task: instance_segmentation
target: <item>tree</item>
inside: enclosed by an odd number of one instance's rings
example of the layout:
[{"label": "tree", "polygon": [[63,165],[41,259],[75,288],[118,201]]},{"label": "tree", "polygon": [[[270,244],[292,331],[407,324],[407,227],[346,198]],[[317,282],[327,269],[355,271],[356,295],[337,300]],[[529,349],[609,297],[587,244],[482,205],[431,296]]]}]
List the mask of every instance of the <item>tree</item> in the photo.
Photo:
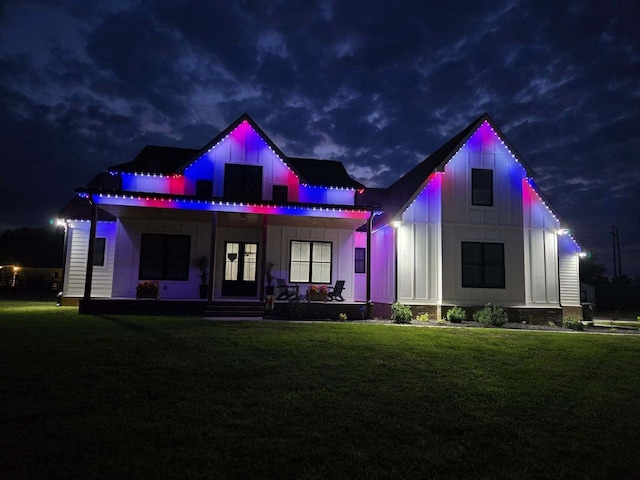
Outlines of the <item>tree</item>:
[{"label": "tree", "polygon": [[580,281],[589,285],[608,284],[608,278],[604,275],[607,269],[603,264],[597,262],[597,258],[594,254],[589,257],[585,257],[580,260]]},{"label": "tree", "polygon": [[0,235],[0,265],[14,264],[23,267],[43,267],[58,268],[62,266],[64,232],[62,228],[44,227],[35,228],[27,227],[4,230]]}]

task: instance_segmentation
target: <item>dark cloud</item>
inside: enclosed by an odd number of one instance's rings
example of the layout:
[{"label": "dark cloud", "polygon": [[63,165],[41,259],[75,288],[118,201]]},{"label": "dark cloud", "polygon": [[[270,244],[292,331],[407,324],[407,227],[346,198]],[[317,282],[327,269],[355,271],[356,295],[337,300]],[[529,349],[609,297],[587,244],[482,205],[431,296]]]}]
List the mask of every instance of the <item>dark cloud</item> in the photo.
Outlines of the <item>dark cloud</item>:
[{"label": "dark cloud", "polygon": [[[122,0],[104,3],[69,0],[1,3],[0,8],[0,147],[10,164],[0,186],[1,224],[36,224],[53,203],[61,206],[75,188],[109,165],[130,160],[146,143],[200,148],[242,113],[248,112],[288,155],[332,158],[344,161],[359,179],[372,186],[389,184],[484,112],[489,112],[536,173],[536,181],[588,249],[598,250],[600,262],[610,263],[608,232],[612,223],[620,228],[621,241],[631,252],[640,249],[639,197],[636,189],[640,178],[640,36],[637,29],[640,3],[624,0],[611,3],[508,0],[493,2],[454,0],[450,2],[314,1],[305,2],[245,0],[237,2]],[[29,190],[9,178],[30,178]],[[23,35],[26,24],[33,27],[31,35]]]}]

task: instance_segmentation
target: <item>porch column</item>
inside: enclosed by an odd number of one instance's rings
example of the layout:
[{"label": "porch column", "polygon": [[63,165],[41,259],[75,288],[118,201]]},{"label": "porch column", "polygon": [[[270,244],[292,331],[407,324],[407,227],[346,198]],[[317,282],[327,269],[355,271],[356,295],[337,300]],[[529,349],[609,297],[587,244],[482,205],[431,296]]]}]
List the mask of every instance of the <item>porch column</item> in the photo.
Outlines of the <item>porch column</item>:
[{"label": "porch column", "polygon": [[260,275],[261,279],[257,283],[260,289],[260,293],[259,298],[261,302],[265,302],[265,272],[267,249],[266,243],[267,241],[267,236],[268,216],[263,214],[262,240],[262,252],[260,264]]},{"label": "porch column", "polygon": [[88,247],[84,294],[84,300],[89,300],[91,296],[93,269],[93,261],[95,246],[95,242],[98,214],[98,208],[92,197],[90,195],[89,200],[92,207],[91,218]]},{"label": "porch column", "polygon": [[209,302],[213,301],[213,290],[215,282],[214,274],[215,270],[216,243],[217,223],[217,213],[213,211],[211,222],[210,250],[209,259],[209,284],[207,294],[207,299]]},{"label": "porch column", "polygon": [[366,252],[366,301],[367,303],[371,302],[371,248],[372,242],[371,240],[372,232],[373,212],[372,212],[367,222],[367,229]]}]

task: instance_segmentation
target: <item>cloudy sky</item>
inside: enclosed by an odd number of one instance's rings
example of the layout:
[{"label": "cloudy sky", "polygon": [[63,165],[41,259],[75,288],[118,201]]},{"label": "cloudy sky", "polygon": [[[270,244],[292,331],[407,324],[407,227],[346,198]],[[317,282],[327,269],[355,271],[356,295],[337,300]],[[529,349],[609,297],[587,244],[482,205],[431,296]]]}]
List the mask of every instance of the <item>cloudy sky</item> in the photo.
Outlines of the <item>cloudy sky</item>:
[{"label": "cloudy sky", "polygon": [[640,1],[603,1],[449,0],[445,2],[352,0],[295,1],[7,0],[0,4],[0,148],[3,170],[0,180],[0,228],[44,225],[82,185],[107,166],[131,160],[147,144],[200,148],[242,113],[248,113],[287,155],[342,160],[354,177],[369,186],[387,186],[481,114],[488,112],[534,171],[537,183],[586,249],[594,252],[612,275],[611,226],[619,229],[624,274],[640,276]]}]

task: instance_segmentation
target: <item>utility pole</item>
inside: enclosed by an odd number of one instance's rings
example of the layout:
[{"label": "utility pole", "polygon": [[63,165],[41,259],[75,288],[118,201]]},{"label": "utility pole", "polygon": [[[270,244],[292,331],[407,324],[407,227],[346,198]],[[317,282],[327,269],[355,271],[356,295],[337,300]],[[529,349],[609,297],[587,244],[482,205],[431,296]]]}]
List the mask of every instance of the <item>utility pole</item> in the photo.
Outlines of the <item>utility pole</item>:
[{"label": "utility pole", "polygon": [[614,279],[622,277],[622,273],[620,251],[620,247],[618,229],[616,226],[612,226],[612,229],[610,233],[612,237],[613,255],[613,265]]}]

